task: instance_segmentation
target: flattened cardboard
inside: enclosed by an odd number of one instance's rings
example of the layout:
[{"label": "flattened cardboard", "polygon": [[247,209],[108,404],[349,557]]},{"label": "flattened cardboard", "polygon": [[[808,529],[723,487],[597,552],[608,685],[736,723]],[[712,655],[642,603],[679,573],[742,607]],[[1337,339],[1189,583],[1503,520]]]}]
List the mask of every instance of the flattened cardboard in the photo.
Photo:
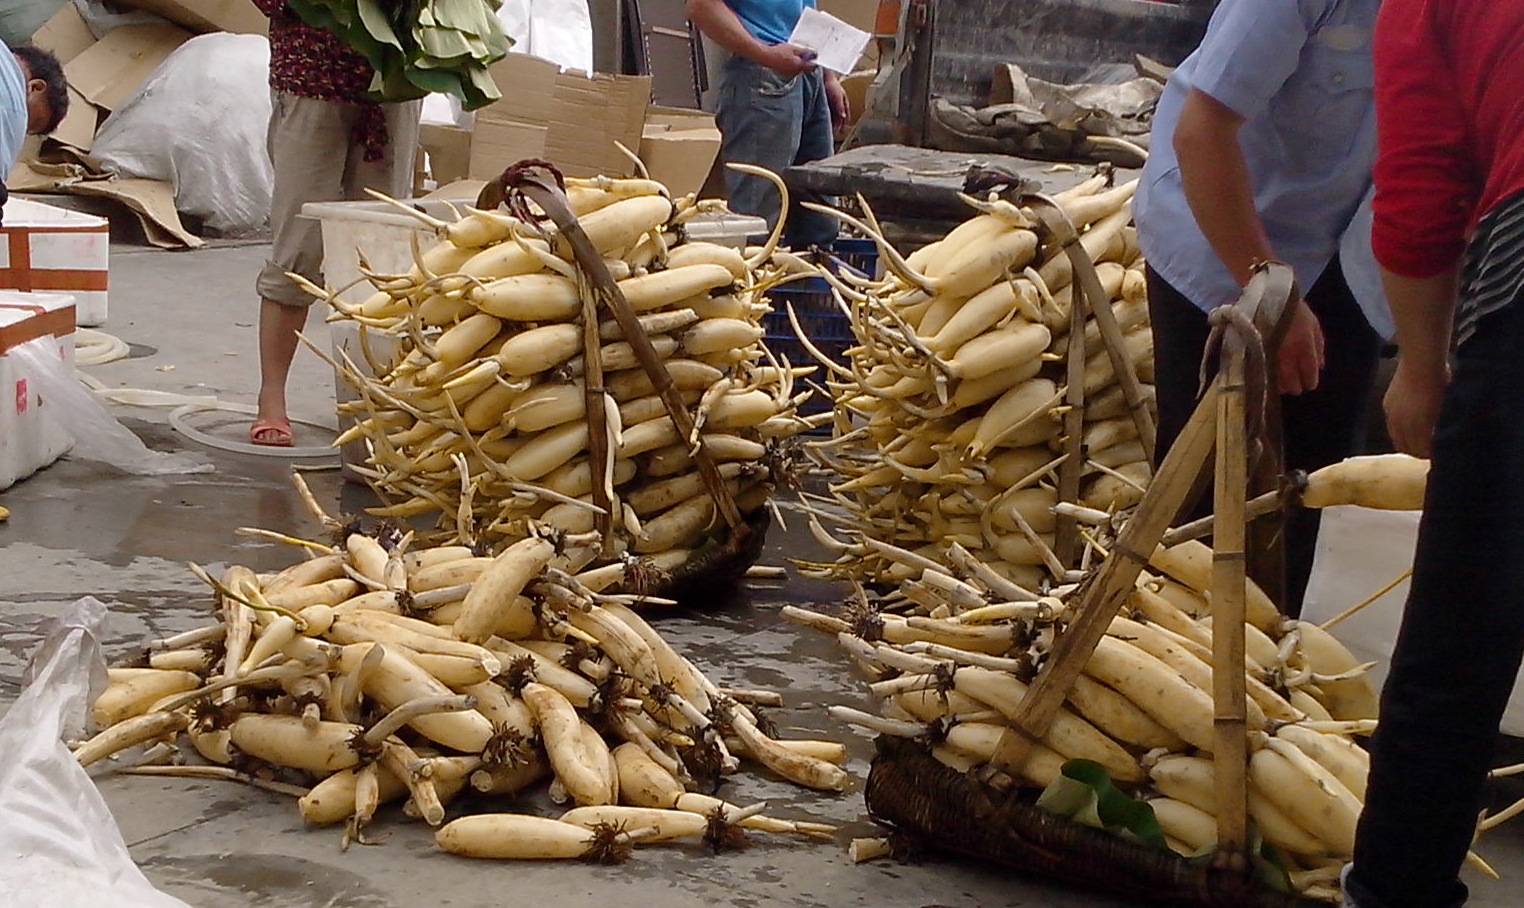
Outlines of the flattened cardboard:
[{"label": "flattened cardboard", "polygon": [[58,193],[111,199],[126,205],[138,218],[150,243],[161,248],[196,248],[204,244],[203,240],[186,230],[174,205],[173,188],[166,182],[143,179],[122,179],[94,172],[78,164],[47,164],[34,161],[21,161],[11,173],[6,185],[14,193]]},{"label": "flattened cardboard", "polygon": [[192,36],[190,32],[173,24],[124,26],[116,28],[65,65],[64,70],[70,86],[76,90],[89,102],[109,112],[130,97],[169,54]]},{"label": "flattened cardboard", "polygon": [[93,146],[93,141],[102,118],[100,109],[92,104],[71,85],[67,89],[70,100],[70,107],[60,124],[48,138],[64,145],[81,153],[88,153]]},{"label": "flattened cardboard", "polygon": [[97,41],[73,2],[65,2],[61,9],[32,36],[31,43],[40,48],[52,52],[62,63],[67,64]]},{"label": "flattened cardboard", "polygon": [[497,178],[508,167],[521,160],[532,158],[548,158],[547,141],[550,130],[544,125],[508,120],[486,119],[478,117],[471,137],[468,167],[465,177],[474,180],[489,180]]},{"label": "flattened cardboard", "polygon": [[199,248],[205,241],[185,229],[174,204],[174,189],[168,182],[137,178],[127,179],[112,178],[75,183],[64,190],[75,194],[113,199],[124,204],[138,216],[149,242],[162,248]]},{"label": "flattened cardboard", "polygon": [[249,0],[118,0],[119,5],[148,11],[156,14],[171,22],[198,33],[222,31],[243,34],[267,34],[269,19]]}]

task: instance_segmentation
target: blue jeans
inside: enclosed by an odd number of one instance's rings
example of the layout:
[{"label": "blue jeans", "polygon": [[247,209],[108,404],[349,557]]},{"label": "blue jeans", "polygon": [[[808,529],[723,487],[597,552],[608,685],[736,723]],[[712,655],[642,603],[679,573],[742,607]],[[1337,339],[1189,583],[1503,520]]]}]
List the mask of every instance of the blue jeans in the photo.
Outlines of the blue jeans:
[{"label": "blue jeans", "polygon": [[[818,69],[786,80],[761,65],[737,56],[725,63],[716,118],[722,137],[721,160],[758,165],[780,173],[790,166],[822,159],[835,152],[830,107],[824,88],[823,73]],[[781,207],[778,193],[769,181],[727,170],[725,175],[730,207],[737,212],[762,217],[775,226]],[[784,243],[797,250],[830,243],[838,234],[835,219],[799,208],[797,192],[785,223]]]},{"label": "blue jeans", "polygon": [[1524,300],[1517,298],[1507,307],[1482,318],[1475,334],[1460,349],[1438,421],[1410,592],[1381,700],[1380,724],[1372,742],[1372,770],[1345,892],[1359,908],[1447,908],[1465,903],[1468,888],[1457,878],[1480,811],[1501,719],[1524,656],[1524,532],[1518,520],[1524,503]]}]

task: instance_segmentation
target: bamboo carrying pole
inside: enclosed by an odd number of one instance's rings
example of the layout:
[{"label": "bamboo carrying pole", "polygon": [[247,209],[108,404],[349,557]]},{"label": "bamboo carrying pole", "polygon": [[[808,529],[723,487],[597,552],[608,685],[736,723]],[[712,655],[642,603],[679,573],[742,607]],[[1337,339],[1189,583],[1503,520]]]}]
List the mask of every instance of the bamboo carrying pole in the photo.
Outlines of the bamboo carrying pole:
[{"label": "bamboo carrying pole", "polygon": [[1226,669],[1244,665],[1245,653],[1246,568],[1245,555],[1248,464],[1245,343],[1238,333],[1230,329],[1224,336],[1217,382],[1217,429],[1214,512],[1212,595],[1212,629],[1214,724],[1214,776],[1216,792],[1217,848],[1228,856],[1246,853],[1248,845],[1247,814],[1247,717],[1245,672]]},{"label": "bamboo carrying pole", "polygon": [[[1130,593],[1145,564],[1195,486],[1219,443],[1220,424],[1231,421],[1238,428],[1226,430],[1226,449],[1238,444],[1239,451],[1225,450],[1220,460],[1238,460],[1237,510],[1231,517],[1239,524],[1236,566],[1231,557],[1214,568],[1214,581],[1238,577],[1237,594],[1241,609],[1244,595],[1242,547],[1248,463],[1243,448],[1242,364],[1245,349],[1229,337],[1224,361],[1238,360],[1237,404],[1222,398],[1233,398],[1231,370],[1209,385],[1188,423],[1171,448],[1133,517],[1125,524],[1101,567],[1085,581],[1075,600],[1077,617],[1057,640],[1052,655],[1030,687],[1021,714],[1003,734],[991,763],[996,769],[1013,776],[1019,772],[1034,742],[1044,737],[1073,684]],[[1278,263],[1260,264],[1236,306],[1265,339],[1266,360],[1271,362],[1298,295],[1291,269]],[[1234,627],[1236,635],[1222,630],[1222,644],[1214,636],[1214,649],[1238,639],[1238,660],[1217,665],[1243,665],[1243,615],[1214,621],[1214,628]],[[1215,690],[1219,715],[1232,719],[1234,690]],[[1219,676],[1238,676],[1237,715],[1244,715],[1242,674],[1237,672],[1217,672]],[[1243,836],[1237,834],[1230,819],[1227,832],[1241,852]],[[1239,788],[1245,784],[1246,760],[1234,772],[1218,773],[1240,777]],[[1225,590],[1214,590],[1214,603]]]},{"label": "bamboo carrying pole", "polygon": [[[1139,442],[1148,460],[1153,461],[1157,433],[1134,366],[1126,354],[1123,336],[1092,259],[1088,255],[1068,214],[1052,199],[1039,193],[1024,196],[1023,203],[1041,222],[1048,241],[1066,255],[1071,263],[1072,284],[1064,423],[1067,456],[1059,471],[1059,501],[1077,502],[1085,464],[1083,445],[1085,406],[1084,374],[1086,357],[1084,336],[1087,317],[1093,315],[1129,410],[1137,426]],[[1065,569],[1075,568],[1079,526],[1071,514],[1059,514],[1056,520],[1054,554]]]},{"label": "bamboo carrying pole", "polygon": [[[504,173],[506,188],[519,190],[542,208],[572,246],[577,265],[588,278],[596,312],[598,302],[611,311],[682,438],[694,438],[694,423],[670,375],[635,313],[570,209],[550,167],[530,162],[530,166],[517,166]],[[719,513],[729,529],[732,543],[740,543],[751,533],[700,435],[693,458]],[[599,504],[599,487],[604,485],[596,456],[599,435],[604,438],[604,459],[608,458],[606,430],[600,434],[597,423],[591,425],[590,441],[594,473],[594,502]],[[484,190],[481,202],[489,205],[497,197]],[[589,328],[597,344],[596,318]],[[607,396],[598,394],[600,415]],[[589,418],[593,417],[593,400],[589,389]],[[593,357],[588,357],[588,370],[593,367]],[[591,370],[585,380],[593,384]]]}]

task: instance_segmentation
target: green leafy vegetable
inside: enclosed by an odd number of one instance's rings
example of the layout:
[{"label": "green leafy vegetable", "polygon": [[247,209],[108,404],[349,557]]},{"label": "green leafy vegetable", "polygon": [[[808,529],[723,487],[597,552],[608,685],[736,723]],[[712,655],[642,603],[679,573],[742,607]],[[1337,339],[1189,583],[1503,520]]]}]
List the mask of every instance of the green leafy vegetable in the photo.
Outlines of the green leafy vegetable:
[{"label": "green leafy vegetable", "polygon": [[498,101],[500,94],[487,69],[507,54],[513,39],[504,33],[495,13],[501,0],[402,0],[394,5],[383,0],[288,0],[290,9],[307,24],[329,30],[367,59],[377,73],[370,87],[370,96],[377,101],[407,101],[438,91],[456,97],[467,111]]}]

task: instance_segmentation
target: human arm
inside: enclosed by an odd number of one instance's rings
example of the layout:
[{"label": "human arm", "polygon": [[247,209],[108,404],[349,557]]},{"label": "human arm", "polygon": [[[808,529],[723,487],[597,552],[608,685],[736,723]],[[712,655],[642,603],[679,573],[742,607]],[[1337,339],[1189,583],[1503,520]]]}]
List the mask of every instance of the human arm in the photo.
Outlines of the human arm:
[{"label": "human arm", "polygon": [[1389,436],[1398,451],[1420,457],[1429,457],[1434,429],[1449,376],[1448,356],[1452,323],[1457,293],[1459,266],[1455,265],[1439,274],[1426,277],[1407,277],[1383,268],[1383,283],[1396,327],[1396,336],[1400,352],[1396,369],[1383,401]]},{"label": "human arm", "polygon": [[1428,457],[1444,389],[1449,379],[1448,359],[1466,229],[1477,202],[1479,168],[1473,157],[1458,86],[1427,4],[1404,0],[1388,0],[1378,18],[1375,45],[1376,103],[1380,147],[1377,159],[1372,244],[1383,271],[1383,282],[1395,324],[1399,355],[1397,368],[1383,402],[1390,436],[1398,451]]},{"label": "human arm", "polygon": [[813,54],[802,48],[788,44],[767,45],[751,35],[735,12],[722,0],[686,0],[686,13],[690,21],[705,35],[731,53],[768,68],[786,80],[814,68]]},{"label": "human arm", "polygon": [[851,113],[851,105],[845,90],[835,72],[827,70],[824,75],[824,85],[832,116],[833,125],[839,129],[845,127],[849,121]]},{"label": "human arm", "polygon": [[[1246,118],[1202,90],[1193,89],[1185,100],[1173,138],[1173,145],[1179,164],[1184,193],[1200,230],[1239,286],[1247,286],[1254,264],[1276,257],[1256,207],[1248,167],[1238,136]],[[1282,393],[1297,394],[1316,388],[1323,361],[1323,337],[1320,325],[1305,302],[1299,301],[1286,335],[1279,348],[1278,371]]]}]

